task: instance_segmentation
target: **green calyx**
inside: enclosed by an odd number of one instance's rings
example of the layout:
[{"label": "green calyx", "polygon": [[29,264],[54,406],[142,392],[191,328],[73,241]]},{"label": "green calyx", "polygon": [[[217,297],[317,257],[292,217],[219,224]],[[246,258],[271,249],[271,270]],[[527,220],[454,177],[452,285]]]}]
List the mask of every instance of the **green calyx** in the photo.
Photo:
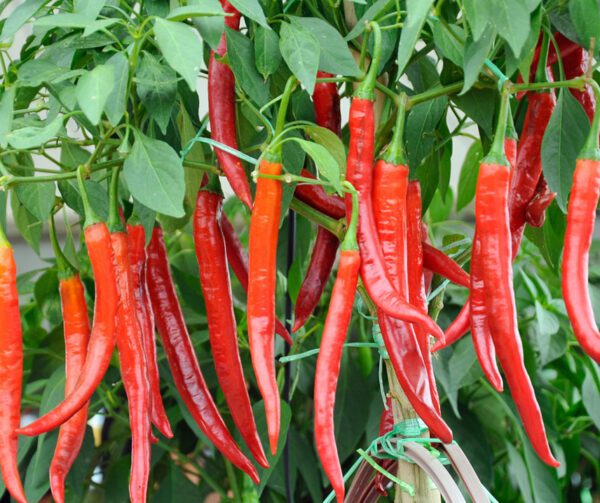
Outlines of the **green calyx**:
[{"label": "green calyx", "polygon": [[84,212],[85,218],[83,226],[84,229],[101,221],[100,219],[91,206],[87,192],[85,188],[84,181],[84,166],[79,166],[77,170],[77,176],[78,184],[82,199],[84,208]]},{"label": "green calyx", "polygon": [[11,248],[10,242],[8,240],[1,225],[0,226],[0,247],[3,248]]},{"label": "green calyx", "polygon": [[119,168],[115,168],[112,174],[110,186],[109,205],[109,211],[108,228],[111,233],[120,232],[125,232],[125,228],[121,220],[119,212],[118,193],[119,172]]},{"label": "green calyx", "polygon": [[[589,159],[591,160],[600,161],[600,146],[599,142],[600,132],[600,107],[597,105],[594,115],[589,133],[583,148],[578,157],[580,159]],[[589,83],[593,88],[597,103],[600,103],[600,85],[592,79]]]},{"label": "green calyx", "polygon": [[542,42],[538,61],[538,65],[536,69],[536,82],[548,82],[546,71],[550,40],[547,31],[544,30]]},{"label": "green calyx", "polygon": [[54,218],[52,215],[49,220],[50,239],[55,256],[58,270],[58,276],[60,280],[65,280],[73,277],[78,274],[77,270],[68,260],[64,254],[58,242],[55,225]]},{"label": "green calyx", "polygon": [[374,91],[381,59],[382,45],[382,38],[380,26],[375,22],[368,23],[374,35],[374,40],[372,58],[368,71],[355,93],[355,97],[362,99],[374,100]]},{"label": "green calyx", "polygon": [[201,190],[202,190],[216,194],[222,197],[223,194],[220,182],[219,176],[215,174],[210,174],[206,184],[202,186]]},{"label": "green calyx", "polygon": [[353,250],[358,251],[357,234],[359,207],[359,200],[358,191],[354,188],[350,182],[343,182],[344,188],[352,195],[352,211],[351,218],[349,223],[341,246],[342,250],[349,251]]},{"label": "green calyx", "polygon": [[407,96],[403,92],[400,97],[400,103],[398,107],[397,116],[392,138],[388,146],[382,156],[382,159],[387,162],[394,165],[406,165],[406,157],[404,147],[404,131],[406,112]]},{"label": "green calyx", "polygon": [[504,151],[504,142],[506,135],[507,116],[509,115],[510,103],[510,94],[505,87],[502,92],[500,110],[498,116],[498,121],[492,145],[488,155],[483,159],[482,163],[503,165],[505,166],[509,166],[509,164]]}]

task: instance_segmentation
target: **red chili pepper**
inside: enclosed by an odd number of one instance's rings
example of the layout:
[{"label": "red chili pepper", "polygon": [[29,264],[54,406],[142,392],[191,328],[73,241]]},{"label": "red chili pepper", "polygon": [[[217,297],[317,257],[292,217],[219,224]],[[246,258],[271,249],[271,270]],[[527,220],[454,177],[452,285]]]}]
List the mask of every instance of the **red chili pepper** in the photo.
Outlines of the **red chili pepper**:
[{"label": "red chili pepper", "polygon": [[257,483],[259,479],[255,468],[244,454],[239,450],[225,424],[213,400],[198,363],[177,296],[170,271],[167,252],[160,227],[155,227],[148,249],[147,276],[151,302],[158,332],[161,338],[175,384],[190,413],[202,431],[233,464],[244,471]]},{"label": "red chili pepper", "polygon": [[[280,426],[280,398],[275,374],[274,349],[276,274],[276,258],[282,191],[281,182],[274,179],[259,177],[256,186],[256,192],[249,233],[249,277],[247,306],[248,324],[248,336],[253,366],[258,386],[264,400],[271,453],[276,453]],[[282,165],[278,159],[272,162],[264,158],[259,167],[259,174],[280,175],[282,171]]]},{"label": "red chili pepper", "polygon": [[[381,414],[379,426],[379,436],[381,437],[392,430],[395,424],[392,405],[393,401],[392,397],[388,396],[386,399],[386,404]],[[389,481],[382,473],[378,472],[374,475],[373,483],[377,492],[383,496],[387,496],[388,494],[386,487]],[[394,461],[385,459],[378,461],[379,465],[386,469],[389,461]]]},{"label": "red chili pepper", "polygon": [[224,238],[219,221],[219,215],[222,211],[223,196],[221,192],[218,177],[212,177],[208,184],[200,189],[197,196],[194,218],[194,239],[207,315],[210,341],[216,373],[234,422],[255,459],[265,468],[269,466],[259,438],[246,385],[238,347],[236,322],[234,312]]},{"label": "red chili pepper", "polygon": [[[76,270],[72,268],[63,254],[56,239],[52,218],[50,234],[59,271],[59,288],[63,318],[66,362],[65,369],[66,374],[65,395],[72,393],[75,388],[78,379],[85,362],[90,332],[90,325],[87,306],[83,284]],[[60,427],[58,438],[49,471],[50,485],[54,500],[58,503],[64,503],[64,490],[65,478],[78,455],[84,438],[87,422],[88,402],[70,419]]]},{"label": "red chili pepper", "polygon": [[481,273],[485,290],[486,313],[500,364],[504,372],[516,406],[533,447],[543,461],[552,466],[560,465],[550,451],[540,410],[536,400],[535,393],[524,365],[522,345],[518,329],[515,300],[513,291],[510,222],[508,208],[508,191],[510,183],[510,168],[503,152],[504,127],[509,102],[508,94],[504,94],[502,103],[497,132],[491,152],[482,162],[479,172],[476,190],[476,232],[482,248],[475,248],[475,260],[480,260]]},{"label": "red chili pepper", "polygon": [[[407,255],[408,289],[410,303],[423,313],[427,313],[427,302],[424,285],[423,268],[422,235],[422,206],[420,186],[419,181],[411,181],[408,186],[406,200],[407,228]],[[431,351],[429,333],[419,326],[415,326],[415,333],[423,358],[429,381],[432,401],[439,415],[441,410],[431,358]]]},{"label": "red chili pepper", "polygon": [[361,259],[356,241],[356,230],[358,214],[355,210],[343,243],[339,266],[331,297],[328,313],[326,319],[317,360],[314,391],[314,426],[316,449],[326,474],[336,494],[338,502],[343,502],[345,493],[343,477],[335,441],[334,426],[334,413],[335,397],[343,347],[351,318]]},{"label": "red chili pepper", "polygon": [[[346,208],[343,200],[339,197],[327,194],[323,187],[319,185],[307,184],[298,184],[295,189],[295,197],[326,215],[336,219],[344,218],[346,214]],[[303,168],[301,175],[306,178],[317,179],[314,175],[307,170]]]},{"label": "red chili pepper", "polygon": [[5,486],[13,498],[20,503],[27,503],[19,473],[17,456],[18,450],[18,438],[15,430],[19,425],[21,417],[20,405],[22,386],[23,360],[22,337],[18,294],[16,284],[16,267],[13,250],[0,225],[0,318],[2,322],[0,333],[0,468]]},{"label": "red chili pepper", "polygon": [[84,229],[84,237],[94,275],[96,288],[94,308],[94,318],[85,363],[73,392],[66,396],[64,401],[54,409],[32,423],[16,431],[20,434],[30,436],[39,435],[49,431],[63,424],[82,408],[89,400],[104,376],[109,365],[115,344],[116,319],[118,300],[116,285],[116,274],[110,233],[105,223],[98,222],[92,223],[88,222]]},{"label": "red chili pepper", "polygon": [[133,282],[133,288],[135,299],[135,308],[138,322],[141,332],[142,341],[150,387],[150,408],[152,424],[168,439],[174,436],[163,404],[160,387],[160,379],[157,358],[154,317],[151,310],[149,294],[147,285],[146,246],[146,235],[144,227],[140,224],[127,225],[127,231],[129,243],[129,256]]},{"label": "red chili pepper", "polygon": [[[569,54],[562,54],[564,71],[566,79],[571,79],[579,77],[586,74],[588,70],[590,62],[589,57],[589,53],[581,47],[565,38],[559,34],[563,39],[574,45],[574,49]],[[571,92],[583,107],[590,121],[593,120],[596,104],[596,99],[591,85],[587,83],[581,91],[572,87]]]},{"label": "red chili pepper", "polygon": [[127,232],[117,227],[111,234],[119,299],[117,314],[116,344],[118,348],[122,378],[129,405],[129,419],[132,436],[132,450],[131,473],[129,489],[131,500],[135,502],[146,502],[148,480],[150,469],[150,438],[151,434],[150,411],[150,386],[142,338],[142,331],[138,321],[133,286],[134,282],[129,261],[129,250]]},{"label": "red chili pepper", "polygon": [[458,285],[470,288],[470,279],[469,275],[457,262],[440,250],[423,241],[422,243],[423,259],[423,266],[427,269],[449,280]]},{"label": "red chili pepper", "polygon": [[550,205],[556,196],[556,193],[550,191],[549,187],[543,175],[542,175],[540,179],[534,196],[527,206],[525,216],[528,224],[534,227],[541,227],[544,223],[546,210]]},{"label": "red chili pepper", "polygon": [[[293,333],[303,326],[318,304],[332,271],[340,241],[335,235],[323,228],[318,228],[316,237],[307,271],[299,290],[295,306]],[[339,135],[341,131],[341,122],[340,101],[336,84],[332,82],[327,83],[317,83],[313,94],[313,98],[316,122],[319,126],[324,127]],[[332,75],[322,72],[318,72],[317,77],[329,77]],[[345,212],[337,218],[342,218]],[[342,212],[345,206],[341,205]]]},{"label": "red chili pepper", "polygon": [[[437,337],[443,338],[443,333],[436,323],[423,312],[407,303],[395,290],[387,274],[376,228],[373,212],[372,187],[373,183],[374,129],[373,90],[379,60],[374,56],[367,76],[363,81],[351,103],[349,123],[350,139],[346,178],[359,191],[359,215],[358,240],[361,257],[361,276],[370,297],[380,309],[395,318],[422,325],[425,330]],[[347,216],[352,211],[350,199],[346,197]],[[377,30],[373,30],[377,40]]]},{"label": "red chili pepper", "polygon": [[[224,212],[221,212],[220,218],[220,222],[226,246],[227,259],[235,275],[243,289],[247,292],[248,288],[248,268],[247,259],[241,243],[231,223],[228,219]],[[275,333],[290,345],[293,345],[293,339],[281,321],[278,319],[275,320]]]},{"label": "red chili pepper", "polygon": [[600,125],[600,111],[596,111],[588,139],[577,160],[568,207],[562,268],[562,289],[566,307],[575,335],[581,346],[588,355],[597,362],[600,362],[600,333],[596,325],[588,288],[588,272],[589,252],[595,228],[595,215],[600,195],[600,151],[598,144]]},{"label": "red chili pepper", "polygon": [[[211,129],[211,135],[214,140],[236,150],[238,149],[236,123],[235,78],[229,66],[215,57],[215,52],[211,51],[208,69],[208,92],[209,114]],[[215,146],[215,151],[218,161],[234,191],[244,204],[251,208],[252,204],[252,198],[248,181],[243,165],[238,157]],[[226,26],[231,29],[239,30],[240,14],[227,0],[220,0],[224,11],[228,15],[224,18]],[[225,56],[227,51],[226,37],[223,32],[216,54],[221,58]]]}]

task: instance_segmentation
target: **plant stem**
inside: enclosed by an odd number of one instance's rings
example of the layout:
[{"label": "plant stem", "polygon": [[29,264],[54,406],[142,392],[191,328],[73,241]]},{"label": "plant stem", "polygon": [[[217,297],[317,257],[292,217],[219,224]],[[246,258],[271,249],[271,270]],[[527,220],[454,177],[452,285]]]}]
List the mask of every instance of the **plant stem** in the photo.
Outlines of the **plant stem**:
[{"label": "plant stem", "polygon": [[[55,175],[47,176],[8,176],[0,178],[0,186],[9,187],[20,184],[36,183],[53,182],[77,178],[77,171],[73,171],[66,173],[59,173]],[[99,163],[89,169],[89,172],[94,172],[118,166],[120,166],[123,162],[122,158]]]},{"label": "plant stem", "polygon": [[523,91],[535,91],[556,88],[574,88],[582,90],[586,83],[586,77],[578,77],[573,79],[563,81],[547,82],[538,82],[526,84],[513,84],[509,85],[509,91],[512,93],[517,93]]},{"label": "plant stem", "polygon": [[303,202],[295,198],[290,202],[290,208],[294,210],[295,212],[334,234],[340,238],[342,238],[344,233],[344,228],[345,226],[342,221],[336,220],[322,213]]}]

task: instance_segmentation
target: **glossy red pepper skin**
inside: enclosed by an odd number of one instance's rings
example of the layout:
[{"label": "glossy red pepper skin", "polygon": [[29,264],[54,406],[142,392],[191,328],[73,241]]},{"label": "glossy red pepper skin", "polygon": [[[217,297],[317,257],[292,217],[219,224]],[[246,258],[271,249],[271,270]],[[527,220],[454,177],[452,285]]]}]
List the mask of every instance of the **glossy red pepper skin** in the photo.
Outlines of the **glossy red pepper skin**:
[{"label": "glossy red pepper skin", "polygon": [[18,438],[15,430],[19,425],[21,417],[20,405],[22,386],[23,360],[22,337],[18,295],[16,283],[16,266],[12,247],[0,237],[0,319],[2,323],[0,330],[0,468],[5,486],[13,498],[20,503],[27,503],[20,477],[18,466]]},{"label": "glossy red pepper skin", "polygon": [[458,285],[470,288],[470,279],[469,275],[457,262],[440,250],[424,241],[422,242],[423,260],[423,267],[449,280]]},{"label": "glossy red pepper skin", "polygon": [[172,438],[173,435],[168,417],[164,408],[160,387],[160,379],[157,358],[154,317],[151,308],[147,284],[146,249],[146,235],[144,227],[139,224],[127,226],[127,231],[129,243],[129,256],[132,275],[137,319],[140,327],[144,352],[146,359],[146,365],[150,387],[150,407],[152,424],[167,438]]},{"label": "glossy red pepper skin", "polygon": [[525,216],[528,224],[534,227],[539,227],[543,226],[545,219],[545,212],[557,195],[550,190],[548,185],[543,175],[540,179],[534,196],[527,206]]},{"label": "glossy red pepper skin", "polygon": [[333,411],[334,413],[335,395],[341,362],[342,350],[351,318],[360,265],[360,256],[358,251],[352,250],[343,250],[340,255],[340,263],[335,281],[321,341],[319,354],[317,359],[314,392],[314,427],[316,448],[323,467],[340,503],[344,500],[345,492],[342,472],[335,440]]},{"label": "glossy red pepper skin", "polygon": [[85,228],[84,236],[95,280],[96,291],[94,309],[94,318],[85,363],[73,392],[66,397],[56,408],[27,426],[16,431],[20,434],[30,436],[39,435],[60,426],[81,409],[89,400],[104,376],[108,368],[115,345],[116,320],[118,301],[118,295],[116,285],[116,274],[110,233],[105,223],[95,223]]},{"label": "glossy red pepper skin", "polygon": [[566,308],[576,337],[584,351],[596,362],[600,363],[600,333],[596,325],[588,288],[588,272],[589,252],[594,232],[595,216],[600,193],[600,161],[587,159],[578,159],[573,178],[573,183],[568,205],[567,219],[562,266],[562,290]]},{"label": "glossy red pepper skin", "polygon": [[206,309],[210,341],[216,373],[234,422],[257,462],[265,468],[269,466],[259,438],[240,358],[237,336],[237,327],[234,312],[224,238],[219,221],[219,216],[222,211],[223,196],[205,187],[198,191],[194,216],[194,239],[200,274],[200,278]]},{"label": "glossy red pepper skin", "polygon": [[553,93],[530,93],[528,97],[529,103],[518,148],[516,166],[512,176],[509,200],[510,224],[512,236],[512,253],[516,255],[519,247],[526,219],[526,209],[534,195],[542,172],[541,153],[541,146],[544,134],[552,113],[556,104],[556,99]]},{"label": "glossy red pepper skin", "polygon": [[[85,362],[90,332],[90,325],[87,306],[83,284],[78,274],[59,280],[59,287],[63,319],[66,358],[65,369],[66,374],[65,395],[72,393],[75,388],[78,379]],[[70,469],[77,457],[84,439],[87,422],[88,402],[70,419],[60,427],[57,443],[50,467],[50,486],[54,500],[58,503],[64,503],[64,489],[65,479]]]},{"label": "glossy red pepper skin", "polygon": [[[586,74],[588,70],[590,62],[589,57],[589,53],[581,47],[572,42],[570,43],[575,44],[575,49],[567,55],[563,55],[563,66],[566,79],[572,79]],[[584,109],[591,122],[595,113],[596,101],[593,89],[590,84],[586,84],[582,90],[571,88],[571,92]]]},{"label": "glossy red pepper skin", "polygon": [[148,249],[148,286],[157,329],[162,341],[175,384],[190,413],[202,431],[215,445],[220,452],[236,466],[248,474],[254,482],[258,484],[258,475],[255,468],[244,454],[239,450],[225,424],[216,406],[200,369],[177,296],[171,275],[166,247],[164,241],[162,231],[159,227],[155,227]]},{"label": "glossy red pepper skin", "polygon": [[[316,124],[320,126],[328,129],[339,136],[341,133],[341,121],[340,100],[336,82],[316,82],[312,97],[313,99]],[[317,78],[329,78],[334,75],[321,71],[317,71]]]},{"label": "glossy red pepper skin", "polygon": [[[211,51],[208,69],[208,92],[209,114],[211,129],[211,135],[214,140],[234,149],[238,149],[236,122],[235,83],[235,78],[230,67],[215,57],[215,52]],[[230,153],[215,147],[215,151],[218,161],[234,191],[241,201],[249,207],[253,206],[249,183],[243,166],[239,158]],[[228,28],[238,30],[240,21],[240,13],[226,0],[221,0],[221,4],[226,14],[225,23]],[[216,54],[221,58],[226,55],[227,50],[225,33],[223,33]]]},{"label": "glossy red pepper skin", "polygon": [[[274,351],[276,276],[277,272],[276,261],[282,190],[280,181],[267,178],[258,178],[255,199],[250,226],[249,239],[249,276],[247,310],[248,320],[248,337],[252,362],[258,386],[264,400],[271,453],[276,453],[280,426],[280,403],[279,390],[276,381]],[[259,169],[260,174],[280,175],[283,169],[280,162],[271,162],[265,159],[261,163]]]},{"label": "glossy red pepper skin", "polygon": [[524,365],[522,345],[518,329],[515,301],[512,282],[511,238],[508,207],[508,192],[510,181],[510,167],[483,162],[480,167],[476,190],[476,231],[481,241],[481,251],[480,256],[483,281],[485,288],[486,305],[489,323],[498,358],[524,426],[533,447],[543,461],[552,467],[560,465],[550,451],[541,413],[536,399],[534,390]]},{"label": "glossy red pepper skin", "polygon": [[[407,297],[410,290],[407,257],[407,248],[412,244],[406,230],[411,224],[406,222],[410,217],[407,209],[408,167],[379,160],[376,164],[373,188],[374,215],[387,272],[394,286],[403,298]],[[446,442],[452,442],[452,433],[442,419],[436,406],[435,400],[436,392],[432,391],[427,369],[427,364],[416,334],[417,327],[401,320],[395,319],[378,309],[378,318],[384,343],[397,378],[407,398],[417,413],[427,425],[434,436]]]},{"label": "glossy red pepper skin", "polygon": [[[220,216],[220,224],[226,246],[227,259],[235,275],[243,289],[248,292],[248,268],[247,259],[242,245],[231,223],[223,211]],[[281,321],[276,318],[275,325],[275,333],[289,344],[293,345],[293,339]]]},{"label": "glossy red pepper skin", "polygon": [[131,502],[145,502],[150,468],[150,443],[151,433],[150,410],[150,386],[142,337],[142,331],[138,320],[133,287],[134,283],[129,260],[129,247],[127,234],[123,231],[111,232],[119,301],[117,316],[116,343],[119,354],[121,373],[129,407],[129,419],[132,436],[132,449],[131,472],[129,489]]},{"label": "glossy red pepper skin", "polygon": [[[394,420],[392,404],[393,400],[389,395],[386,399],[386,405],[383,410],[380,418],[379,429],[379,436],[381,437],[392,430],[395,424]],[[377,472],[373,480],[374,487],[379,494],[387,497],[388,493],[385,485],[390,482],[383,474]],[[377,462],[387,470],[389,463],[387,462],[394,461],[385,459]]]},{"label": "glossy red pepper skin", "polygon": [[294,325],[291,331],[295,332],[301,328],[312,314],[318,304],[327,283],[335,262],[339,245],[339,239],[333,234],[325,229],[319,227],[313,248],[313,250],[306,274],[300,288],[294,310]]},{"label": "glossy red pepper skin", "polygon": [[[359,213],[358,240],[361,257],[361,277],[369,295],[377,306],[392,317],[419,324],[435,336],[443,339],[443,333],[434,321],[425,314],[402,299],[391,283],[385,269],[383,256],[379,243],[373,212],[372,189],[373,179],[374,121],[373,101],[366,99],[354,98],[351,105],[349,126],[350,130],[350,141],[346,177],[359,193]],[[347,216],[352,212],[351,201],[347,195],[346,202]]]},{"label": "glossy red pepper skin", "polygon": [[[346,208],[344,202],[341,198],[327,194],[322,186],[309,184],[297,184],[295,191],[295,195],[298,199],[330,217],[337,219],[345,218],[346,213]],[[303,177],[315,179],[316,177],[304,168],[301,173]]]},{"label": "glossy red pepper skin", "polygon": [[[411,304],[421,312],[425,314],[428,309],[424,283],[423,268],[422,233],[422,205],[420,185],[418,181],[412,181],[408,184],[406,203],[407,225],[407,260],[408,282],[408,297]],[[441,409],[431,358],[431,350],[429,333],[420,326],[415,326],[415,333],[423,358],[429,381],[431,396],[435,408],[439,415]]]}]

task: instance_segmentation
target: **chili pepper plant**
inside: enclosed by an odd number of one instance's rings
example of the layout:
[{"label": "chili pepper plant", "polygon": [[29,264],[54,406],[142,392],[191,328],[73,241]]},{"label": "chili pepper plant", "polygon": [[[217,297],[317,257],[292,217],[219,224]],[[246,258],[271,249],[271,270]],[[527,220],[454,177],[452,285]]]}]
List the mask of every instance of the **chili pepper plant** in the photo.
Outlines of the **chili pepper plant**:
[{"label": "chili pepper plant", "polygon": [[600,194],[600,9],[596,0],[139,0],[3,0],[0,7],[0,500],[38,502],[353,501],[461,501],[461,494],[475,501],[528,502],[596,501],[600,496],[600,248],[595,220]]}]

